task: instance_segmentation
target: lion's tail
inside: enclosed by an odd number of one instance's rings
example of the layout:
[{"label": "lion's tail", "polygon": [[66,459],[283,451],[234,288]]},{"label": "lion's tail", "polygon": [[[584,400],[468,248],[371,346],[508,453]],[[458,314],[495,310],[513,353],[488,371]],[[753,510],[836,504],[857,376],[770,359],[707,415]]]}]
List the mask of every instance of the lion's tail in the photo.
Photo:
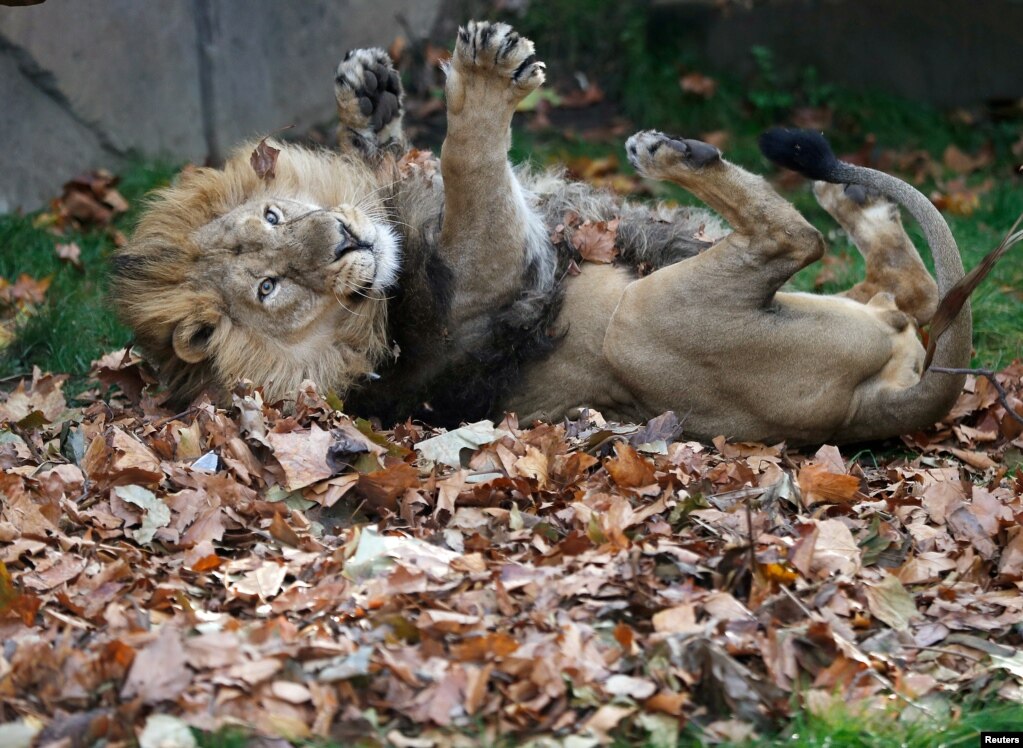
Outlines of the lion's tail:
[{"label": "lion's tail", "polygon": [[[765,132],[760,138],[760,147],[765,156],[777,164],[796,171],[810,178],[833,183],[857,184],[872,188],[906,208],[920,225],[932,253],[939,292],[943,298],[964,275],[964,268],[955,239],[941,214],[926,197],[906,182],[882,172],[840,161],[834,154],[825,138],[816,131],[776,129]],[[906,389],[889,393],[884,402],[868,403],[853,427],[863,429],[863,433],[852,437],[867,439],[877,434],[902,432],[930,425],[942,417],[954,403],[964,384],[964,377],[927,371],[916,385]],[[972,319],[968,300],[956,318],[937,342],[933,363],[935,367],[963,368],[969,366],[972,350]]]}]

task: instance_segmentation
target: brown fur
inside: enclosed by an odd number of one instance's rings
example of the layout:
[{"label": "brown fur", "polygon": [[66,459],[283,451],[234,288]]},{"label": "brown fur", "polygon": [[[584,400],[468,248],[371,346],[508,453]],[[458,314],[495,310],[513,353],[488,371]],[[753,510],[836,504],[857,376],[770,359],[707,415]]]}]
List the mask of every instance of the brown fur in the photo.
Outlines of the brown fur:
[{"label": "brown fur", "polygon": [[[342,394],[356,411],[390,420],[416,415],[447,424],[513,409],[524,419],[557,419],[582,407],[596,407],[612,417],[636,420],[675,409],[691,436],[808,442],[882,438],[933,422],[949,406],[957,385],[920,376],[923,353],[911,320],[927,321],[938,292],[902,227],[897,210],[880,200],[848,201],[839,189],[819,185],[817,198],[845,227],[867,258],[868,274],[845,298],[780,292],[793,273],[820,258],[825,248],[821,235],[761,179],[726,161],[710,146],[646,131],[629,139],[628,154],[643,175],[683,185],[715,210],[734,230],[726,234],[718,218],[707,211],[630,205],[554,175],[512,170],[506,159],[515,104],[543,82],[543,66],[532,57],[532,44],[503,24],[474,23],[461,30],[447,75],[448,131],[440,161],[396,161],[403,147],[400,94],[379,49],[353,52],[338,66],[337,89],[342,154],[282,146],[274,180],[261,180],[248,164],[248,144],[222,170],[197,169],[154,197],[131,242],[115,259],[114,299],[168,385],[184,399],[211,385],[227,390],[240,378],[253,379],[275,397],[288,395],[306,377]],[[553,244],[551,234],[569,212],[594,221],[619,217],[620,265],[586,265],[570,276],[571,240]],[[252,296],[261,278],[286,281],[309,291],[283,315]],[[401,238],[401,271],[396,283],[380,268],[388,230]],[[329,251],[338,239],[333,222],[349,227],[362,250],[340,255]],[[296,206],[283,225],[261,225],[261,212],[272,202]],[[963,270],[944,253],[938,275],[945,287]],[[928,213],[927,235],[948,234]],[[962,358],[963,340],[956,340],[947,359]],[[639,278],[638,264],[655,271]],[[900,201],[911,189],[899,183]]]}]

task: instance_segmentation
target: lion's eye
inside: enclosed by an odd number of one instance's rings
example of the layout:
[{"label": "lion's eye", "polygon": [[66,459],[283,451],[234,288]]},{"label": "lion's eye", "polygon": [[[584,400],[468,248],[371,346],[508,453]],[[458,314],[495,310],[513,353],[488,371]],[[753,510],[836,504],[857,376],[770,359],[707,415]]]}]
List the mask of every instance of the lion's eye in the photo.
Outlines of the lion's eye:
[{"label": "lion's eye", "polygon": [[259,299],[262,301],[273,292],[277,285],[276,279],[272,278],[264,278],[259,285],[258,290]]},{"label": "lion's eye", "polygon": [[268,208],[264,215],[265,220],[271,225],[277,226],[280,222],[281,218],[278,212],[271,208]]}]

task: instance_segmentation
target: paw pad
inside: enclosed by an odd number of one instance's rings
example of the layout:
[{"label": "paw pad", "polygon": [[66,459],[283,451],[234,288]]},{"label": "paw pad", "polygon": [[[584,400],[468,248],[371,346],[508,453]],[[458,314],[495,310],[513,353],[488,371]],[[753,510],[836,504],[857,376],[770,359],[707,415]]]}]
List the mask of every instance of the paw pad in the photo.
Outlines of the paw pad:
[{"label": "paw pad", "polygon": [[400,79],[388,55],[381,49],[361,49],[348,52],[338,67],[335,83],[335,90],[340,110],[354,114],[355,110],[365,119],[364,126],[370,128],[375,134],[402,114],[402,89]]}]

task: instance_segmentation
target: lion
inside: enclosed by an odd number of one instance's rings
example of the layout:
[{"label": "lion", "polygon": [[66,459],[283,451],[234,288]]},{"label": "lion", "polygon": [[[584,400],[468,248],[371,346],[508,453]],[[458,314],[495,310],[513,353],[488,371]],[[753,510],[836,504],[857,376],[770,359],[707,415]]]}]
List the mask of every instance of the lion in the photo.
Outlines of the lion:
[{"label": "lion", "polygon": [[[442,426],[515,411],[522,422],[555,421],[591,408],[614,420],[639,422],[671,409],[682,419],[687,436],[799,444],[874,440],[929,426],[945,414],[960,392],[964,378],[925,372],[917,328],[933,315],[939,297],[964,275],[955,241],[939,213],[913,188],[887,174],[838,162],[821,136],[784,130],[765,134],[761,146],[772,159],[817,178],[815,194],[866,257],[866,278],[844,294],[829,296],[782,291],[792,274],[823,257],[823,236],[762,179],[727,161],[715,146],[645,130],[627,140],[627,157],[643,177],[672,181],[691,192],[712,210],[632,203],[569,180],[560,173],[512,167],[508,159],[512,116],[519,102],[543,83],[546,71],[531,42],[503,23],[472,22],[460,29],[446,73],[447,132],[438,161],[411,149],[404,133],[401,81],[386,53],[376,48],[349,52],[339,65],[335,82],[340,146],[335,152],[268,140],[277,161],[255,169],[256,143],[244,144],[221,169],[193,168],[151,197],[129,243],[113,257],[111,294],[119,313],[172,394],[186,402],[208,389],[224,399],[241,379],[262,386],[267,400],[288,398],[307,378],[343,397],[346,410],[392,423],[412,416]],[[615,220],[616,263],[574,262],[573,231]],[[971,319],[967,305],[937,347],[935,365],[966,367],[971,354]],[[923,227],[936,262],[936,284],[903,228],[893,199],[904,205]]]}]

